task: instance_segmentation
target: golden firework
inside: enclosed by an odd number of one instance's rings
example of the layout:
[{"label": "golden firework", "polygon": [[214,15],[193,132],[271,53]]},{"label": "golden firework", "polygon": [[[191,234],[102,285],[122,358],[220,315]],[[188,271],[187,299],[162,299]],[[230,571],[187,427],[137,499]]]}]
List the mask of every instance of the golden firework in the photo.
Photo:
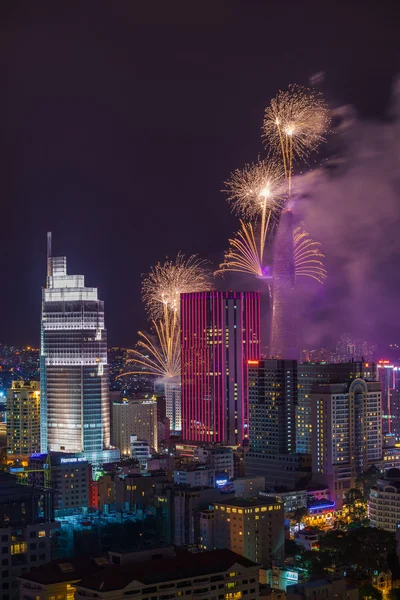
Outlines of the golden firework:
[{"label": "golden firework", "polygon": [[293,161],[297,158],[305,160],[310,152],[314,151],[325,138],[329,124],[329,113],[322,96],[311,89],[296,85],[290,85],[287,91],[279,91],[265,111],[263,126],[264,138],[265,142],[269,147],[273,154],[281,154],[283,166],[288,183],[288,192],[289,198],[291,193],[291,182],[293,170]]},{"label": "golden firework", "polygon": [[240,220],[241,228],[234,238],[229,239],[229,250],[225,253],[224,262],[220,264],[218,269],[215,274],[223,273],[228,270],[231,271],[246,273],[259,277],[264,277],[264,272],[258,244],[256,238],[255,226],[251,223],[246,223]]},{"label": "golden firework", "polygon": [[321,251],[321,244],[311,239],[308,234],[303,228],[303,224],[293,230],[293,247],[294,259],[295,277],[304,276],[310,277],[322,284],[327,276],[327,272],[322,261],[325,256]]},{"label": "golden firework", "polygon": [[129,350],[129,357],[126,364],[132,364],[136,366],[137,370],[126,372],[119,376],[124,376],[134,374],[144,374],[157,376],[165,379],[175,377],[179,377],[181,372],[181,354],[180,329],[175,320],[166,325],[163,321],[153,321],[154,332],[154,336],[139,332],[140,339],[137,345],[137,349]]},{"label": "golden firework", "polygon": [[212,289],[212,277],[210,272],[206,267],[207,262],[192,254],[187,260],[183,254],[179,253],[175,261],[167,261],[163,264],[159,263],[154,267],[143,281],[142,290],[142,297],[148,313],[152,319],[163,319],[167,322],[173,319],[179,319],[180,303],[180,297],[182,293],[206,291]]},{"label": "golden firework", "polygon": [[226,182],[228,199],[236,213],[250,220],[260,219],[259,257],[262,262],[269,223],[272,214],[279,211],[282,205],[283,191],[282,185],[284,173],[279,161],[275,160],[263,161],[259,159],[257,163],[249,164],[243,169],[238,169],[233,172],[230,179]]}]

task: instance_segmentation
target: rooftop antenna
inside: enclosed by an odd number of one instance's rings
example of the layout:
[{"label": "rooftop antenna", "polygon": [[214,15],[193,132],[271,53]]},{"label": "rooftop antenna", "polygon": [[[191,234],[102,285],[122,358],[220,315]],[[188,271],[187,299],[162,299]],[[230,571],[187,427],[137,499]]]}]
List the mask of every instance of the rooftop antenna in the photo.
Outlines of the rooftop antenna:
[{"label": "rooftop antenna", "polygon": [[51,259],[52,249],[52,234],[51,232],[47,232],[47,277],[51,277],[52,275],[52,263]]}]

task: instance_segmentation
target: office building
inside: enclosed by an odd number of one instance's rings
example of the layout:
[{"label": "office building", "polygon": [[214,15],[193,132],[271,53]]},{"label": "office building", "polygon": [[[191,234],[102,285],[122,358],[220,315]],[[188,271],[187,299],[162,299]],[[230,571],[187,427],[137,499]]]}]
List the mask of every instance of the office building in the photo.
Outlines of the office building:
[{"label": "office building", "polygon": [[60,524],[54,520],[53,495],[51,490],[42,489],[31,485],[20,485],[14,476],[4,472],[0,472],[0,551],[1,555],[0,572],[0,600],[19,600],[18,578],[22,573],[49,562],[52,558],[52,552],[54,548],[54,535]]},{"label": "office building", "polygon": [[164,383],[166,407],[166,416],[170,422],[170,429],[173,434],[179,434],[182,429],[182,410],[181,403],[182,405],[181,392],[181,377],[174,377],[172,378],[167,378]]},{"label": "office building", "polygon": [[400,469],[392,468],[385,472],[385,476],[378,480],[376,485],[371,488],[368,503],[368,515],[371,521],[371,526],[380,528],[387,531],[396,532],[400,523]]},{"label": "office building", "polygon": [[30,456],[28,465],[29,471],[29,481],[33,484],[45,487],[48,486],[54,491],[54,506],[55,516],[59,517],[82,513],[89,507],[89,491],[92,478],[92,469],[90,464],[85,457],[64,453],[51,453],[49,454],[35,454]]},{"label": "office building", "polygon": [[241,444],[248,436],[247,362],[259,358],[260,346],[260,303],[259,292],[213,292],[188,293],[181,295],[182,359],[182,401],[183,439],[190,441],[215,442],[233,445]]},{"label": "office building", "polygon": [[40,389],[38,381],[32,381],[26,384],[22,381],[13,381],[11,388],[8,389],[6,394],[7,400],[7,420],[6,425],[7,447],[7,453],[10,458],[27,459],[32,453],[36,453],[40,451]]},{"label": "office building", "polygon": [[354,362],[337,363],[309,362],[298,365],[298,393],[296,409],[296,452],[311,455],[312,451],[312,426],[311,393],[312,389],[321,384],[332,383],[339,383],[359,378],[372,381],[377,381],[377,369],[375,363],[358,362]]},{"label": "office building", "polygon": [[280,360],[271,359],[259,361],[250,361],[248,366],[249,372],[249,399],[250,433],[249,449],[245,456],[245,465],[246,473],[251,476],[264,475],[267,487],[285,486],[289,489],[293,489],[302,478],[306,476],[312,464],[305,457],[295,454],[296,445],[295,440],[295,409],[297,402],[297,362],[293,360]]},{"label": "office building", "polygon": [[158,447],[158,432],[157,409],[157,402],[153,399],[148,399],[144,400],[125,400],[122,402],[115,402],[112,407],[113,423],[113,444],[120,450],[122,455],[126,456],[130,456],[130,439],[133,434],[140,440],[146,440],[153,451],[157,451]]},{"label": "office building", "polygon": [[199,553],[195,555],[189,552],[182,552],[177,556],[162,558],[158,560],[148,560],[135,564],[115,564],[105,567],[102,571],[90,574],[76,584],[75,600],[86,600],[90,598],[121,600],[133,595],[137,600],[143,600],[150,597],[154,600],[163,600],[183,596],[191,598],[204,598],[215,600],[221,595],[225,600],[233,600],[246,596],[247,600],[257,600],[259,592],[258,577],[259,564],[225,549]]},{"label": "office building", "polygon": [[110,447],[110,421],[109,382],[107,358],[107,334],[104,321],[104,302],[98,299],[98,289],[85,287],[84,275],[67,275],[67,262],[65,257],[51,257],[51,234],[48,234],[48,252],[46,285],[42,293],[41,348],[41,452],[54,451],[72,453],[83,453],[89,461],[97,464],[119,458],[119,452]]},{"label": "office building", "polygon": [[381,405],[381,386],[379,382],[368,382],[362,379],[355,379],[349,383],[321,385],[311,394],[313,439],[312,460],[312,469],[315,479],[329,487],[331,499],[335,501],[337,508],[341,508],[345,492],[355,486],[355,480],[358,475],[372,465],[380,465],[382,458]]},{"label": "office building", "polygon": [[228,548],[249,559],[261,564],[265,568],[269,568],[273,561],[280,563],[284,557],[284,517],[283,504],[275,499],[265,498],[245,498],[220,501],[214,505],[215,516],[214,521],[214,540],[217,548]]}]

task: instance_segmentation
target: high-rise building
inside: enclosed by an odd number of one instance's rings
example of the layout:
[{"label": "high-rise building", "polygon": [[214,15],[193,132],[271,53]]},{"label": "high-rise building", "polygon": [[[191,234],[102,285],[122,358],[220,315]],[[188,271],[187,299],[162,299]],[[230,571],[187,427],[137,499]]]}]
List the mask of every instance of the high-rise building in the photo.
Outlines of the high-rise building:
[{"label": "high-rise building", "polygon": [[379,360],[377,365],[378,371],[378,379],[381,383],[382,395],[382,434],[392,433],[392,421],[393,419],[391,401],[395,399],[394,391],[396,386],[395,383],[395,371],[396,367],[387,360]]},{"label": "high-rise building", "polygon": [[227,548],[249,559],[261,564],[265,568],[270,568],[273,562],[281,562],[284,557],[284,514],[283,503],[275,499],[269,498],[244,498],[217,502],[214,506],[214,542],[217,548]]},{"label": "high-rise building", "polygon": [[394,367],[394,385],[390,392],[390,414],[391,418],[390,421],[391,433],[395,438],[397,442],[400,441],[400,367]]},{"label": "high-rise building", "polygon": [[293,360],[270,360],[254,361],[250,361],[248,367],[249,379],[250,453],[274,454],[295,453],[295,407],[297,403],[297,362]]},{"label": "high-rise building", "polygon": [[166,409],[166,415],[170,422],[170,429],[172,433],[180,433],[182,429],[182,420],[181,397],[181,381],[180,377],[174,377],[172,378],[167,378],[164,385],[165,387]]},{"label": "high-rise building", "polygon": [[270,356],[275,358],[290,359],[299,359],[299,348],[297,314],[297,300],[295,296],[295,273],[293,231],[293,215],[291,210],[283,210],[281,216],[274,246],[273,279],[273,303]]},{"label": "high-rise building", "polygon": [[22,381],[12,381],[12,387],[7,390],[7,421],[6,425],[7,445],[7,452],[9,456],[21,459],[27,459],[32,453],[36,453],[40,451],[40,389],[38,381],[32,381],[26,384]]},{"label": "high-rise building", "polygon": [[145,440],[153,451],[158,451],[158,433],[157,404],[156,400],[148,399],[144,400],[133,400],[114,403],[112,408],[113,418],[113,442],[123,455],[130,456],[130,437],[135,434],[139,440]]},{"label": "high-rise building", "polygon": [[98,289],[85,287],[83,275],[68,275],[66,257],[51,257],[51,234],[48,235],[47,280],[42,296],[41,342],[41,452],[60,451],[72,453],[83,453],[90,462],[99,463],[118,458],[119,452],[110,447],[110,422],[109,383],[107,357],[107,335],[104,322],[104,302],[98,299]]},{"label": "high-rise building", "polygon": [[312,455],[312,426],[311,393],[312,389],[321,384],[332,383],[339,383],[355,379],[360,378],[372,381],[376,381],[377,377],[376,363],[354,362],[339,363],[309,362],[298,365],[298,394],[296,410],[296,453]]},{"label": "high-rise building", "polygon": [[293,360],[280,360],[271,359],[259,361],[249,361],[249,407],[250,437],[249,448],[245,458],[246,473],[251,476],[260,475],[265,475],[267,487],[277,487],[285,486],[291,489],[296,486],[299,480],[306,475],[310,467],[305,461],[303,456],[295,455],[295,409],[297,402],[297,362]]},{"label": "high-rise building", "polygon": [[239,444],[248,437],[248,398],[247,365],[249,360],[259,359],[260,343],[260,298],[258,292],[212,292],[189,293],[181,295],[182,359],[182,406],[183,438],[187,440]]},{"label": "high-rise building", "polygon": [[381,405],[381,387],[379,382],[368,382],[362,379],[355,379],[350,382],[321,385],[313,391],[311,398],[312,410],[313,445],[312,450],[312,469],[315,479],[329,487],[331,499],[335,501],[338,508],[342,507],[343,497],[348,489],[355,486],[355,477],[372,465],[380,465],[382,458]]}]

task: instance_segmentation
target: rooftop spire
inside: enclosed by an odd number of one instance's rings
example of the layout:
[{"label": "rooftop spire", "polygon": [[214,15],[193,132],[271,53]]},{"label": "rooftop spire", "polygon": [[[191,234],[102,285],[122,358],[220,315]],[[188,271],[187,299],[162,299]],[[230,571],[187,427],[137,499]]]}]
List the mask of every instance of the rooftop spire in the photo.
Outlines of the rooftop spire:
[{"label": "rooftop spire", "polygon": [[52,234],[51,232],[47,232],[47,277],[48,277],[52,276],[52,263],[51,259],[52,249]]}]

